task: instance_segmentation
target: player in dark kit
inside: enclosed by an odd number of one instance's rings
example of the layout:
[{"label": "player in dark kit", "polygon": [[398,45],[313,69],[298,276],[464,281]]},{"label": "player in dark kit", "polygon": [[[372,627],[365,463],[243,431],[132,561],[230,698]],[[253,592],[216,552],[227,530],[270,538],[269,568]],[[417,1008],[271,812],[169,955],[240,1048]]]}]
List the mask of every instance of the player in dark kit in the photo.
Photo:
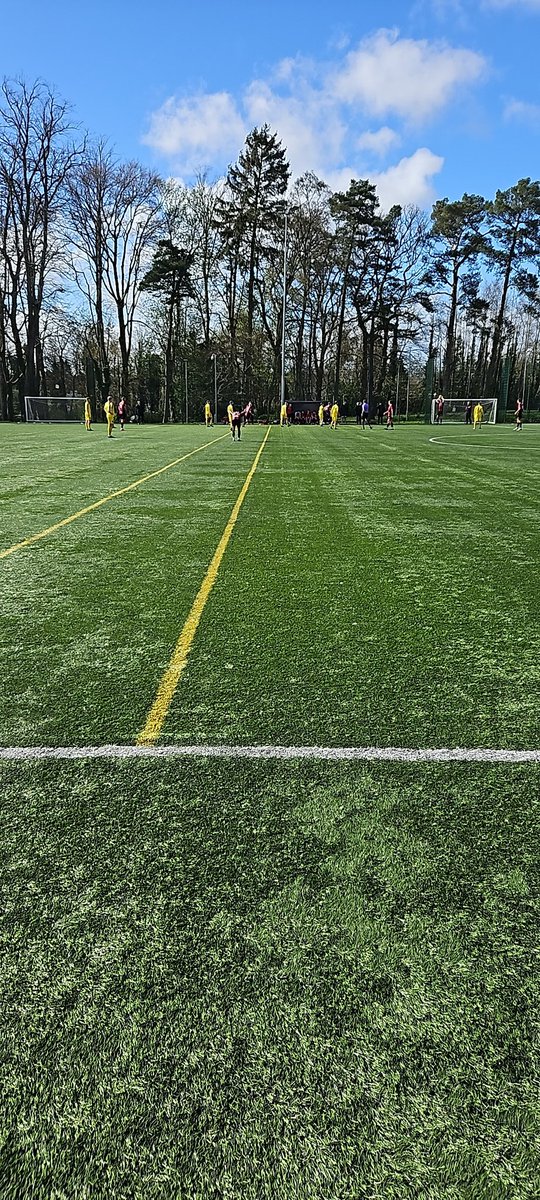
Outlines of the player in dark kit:
[{"label": "player in dark kit", "polygon": [[468,401],[466,406],[465,413],[465,425],[472,425],[472,411],[473,407],[471,401]]},{"label": "player in dark kit", "polygon": [[231,422],[231,427],[232,439],[235,440],[235,435],[237,432],[238,440],[240,440],[241,434],[241,424],[242,412],[236,406],[233,410]]}]

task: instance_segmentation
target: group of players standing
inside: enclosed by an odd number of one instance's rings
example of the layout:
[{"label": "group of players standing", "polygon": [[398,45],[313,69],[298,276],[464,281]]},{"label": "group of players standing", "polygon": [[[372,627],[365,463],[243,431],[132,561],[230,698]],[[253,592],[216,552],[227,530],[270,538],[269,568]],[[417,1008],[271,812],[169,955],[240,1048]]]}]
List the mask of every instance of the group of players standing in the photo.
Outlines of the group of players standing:
[{"label": "group of players standing", "polygon": [[[320,404],[317,415],[319,427],[329,424],[330,428],[336,429],[338,424],[340,412],[338,403],[331,404]],[[365,401],[356,404],[356,424],[364,428],[372,429],[370,418],[369,402]],[[293,423],[293,415],[292,404],[281,406],[280,419],[280,425]],[[393,429],[394,413],[393,405],[390,401],[383,414],[387,429]]]},{"label": "group of players standing", "polygon": [[[476,401],[474,408],[472,400],[468,400],[466,404],[464,416],[466,425],[471,426],[475,429],[481,429],[485,414],[483,405],[480,400]],[[434,423],[442,426],[444,413],[444,397],[440,394],[435,401],[435,408]],[[518,400],[516,404],[516,408],[514,413],[515,423],[514,427],[517,431],[521,431],[523,427],[524,407],[522,400]]]},{"label": "group of players standing", "polygon": [[[254,423],[254,409],[251,400],[242,408],[229,402],[227,409],[227,417],[233,440],[240,440],[242,426]],[[340,412],[338,403],[321,403],[318,409],[317,422],[319,426],[329,425],[333,429],[337,428]],[[357,424],[361,424],[362,428],[372,429],[369,410],[369,403],[365,401],[357,406]],[[289,402],[281,404],[280,411],[280,426],[291,426],[294,422],[294,412],[293,405]],[[386,421],[386,429],[393,429],[394,413],[393,405],[390,401],[383,415]],[[212,427],[214,421],[211,404],[207,401],[204,406],[204,417],[206,428]]]},{"label": "group of players standing", "polygon": [[[339,421],[340,410],[338,405],[335,401],[333,404],[328,403],[319,405],[317,416],[319,426],[329,425],[331,429],[336,429]],[[362,427],[372,429],[370,418],[369,402],[367,400],[356,404],[356,423]],[[280,425],[292,425],[294,416],[293,407],[290,403],[281,405],[280,414]],[[383,415],[386,421],[386,428],[393,429],[394,411],[393,405],[390,401]]]},{"label": "group of players standing", "polygon": [[[120,428],[123,432],[127,418],[127,403],[123,396],[119,401],[116,410],[112,397],[109,395],[103,407],[107,422],[107,435],[109,438],[113,436],[113,429],[116,421],[120,422]],[[85,429],[91,432],[92,424],[92,411],[90,399],[86,396],[85,403]]]},{"label": "group of players standing", "polygon": [[[240,440],[241,434],[241,428],[247,424],[253,424],[254,420],[254,408],[252,402],[250,401],[242,408],[229,402],[227,409],[227,414],[229,426],[233,440]],[[206,402],[204,408],[204,413],[205,423],[208,428],[213,425],[213,416],[210,403]]]},{"label": "group of players standing", "polygon": [[[480,400],[477,401],[473,409],[473,404],[472,400],[468,400],[466,404],[464,415],[466,425],[472,425],[474,429],[481,429],[484,416],[484,408]],[[440,394],[435,401],[434,423],[438,425],[443,425],[444,409],[444,397]]]},{"label": "group of players standing", "polygon": [[[227,417],[233,440],[240,440],[242,426],[254,423],[254,406],[250,401],[242,408],[229,402],[227,409]],[[124,431],[127,414],[127,405],[123,396],[119,401],[116,409],[110,394],[103,407],[107,422],[107,435],[112,438],[115,421],[119,421],[121,431]],[[339,420],[339,404],[320,403],[317,414],[319,427],[329,423],[329,427],[336,430]],[[481,429],[484,417],[484,407],[479,399],[475,405],[470,399],[466,405],[464,415],[466,425],[470,425],[475,429]],[[365,400],[356,404],[356,424],[371,429],[369,401]],[[377,411],[377,421],[380,425],[384,417],[387,429],[394,429],[394,405],[389,401],[386,410],[379,404]],[[293,425],[294,411],[291,402],[280,405],[280,426]],[[442,425],[444,414],[444,397],[440,395],[436,398],[434,416],[435,424]],[[515,412],[515,430],[523,430],[524,405],[522,401],[518,399]],[[85,403],[85,429],[91,431],[92,421],[91,402],[87,396]],[[210,427],[213,423],[213,416],[210,403],[206,402],[204,408],[205,426]]]}]

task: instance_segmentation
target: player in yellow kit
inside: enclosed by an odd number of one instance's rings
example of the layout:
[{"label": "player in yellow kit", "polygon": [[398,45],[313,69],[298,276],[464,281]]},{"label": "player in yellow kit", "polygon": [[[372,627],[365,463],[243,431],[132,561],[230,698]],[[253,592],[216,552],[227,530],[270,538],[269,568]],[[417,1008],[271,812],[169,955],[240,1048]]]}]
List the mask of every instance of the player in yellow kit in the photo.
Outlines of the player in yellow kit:
[{"label": "player in yellow kit", "polygon": [[91,405],[88,396],[85,400],[85,429],[90,431],[92,418]]},{"label": "player in yellow kit", "polygon": [[473,427],[474,429],[478,428],[481,429],[484,415],[484,410],[482,404],[478,403],[474,406],[473,415]]},{"label": "player in yellow kit", "polygon": [[229,403],[227,407],[227,415],[228,417],[229,427],[232,428],[232,422],[234,409],[232,403]]},{"label": "player in yellow kit", "polygon": [[205,423],[208,428],[212,425],[212,414],[210,402],[206,402],[204,406],[204,413]]},{"label": "player in yellow kit", "polygon": [[107,420],[107,434],[109,438],[112,437],[112,433],[115,419],[115,411],[113,401],[109,395],[104,405],[104,410]]},{"label": "player in yellow kit", "polygon": [[334,403],[331,407],[330,413],[331,417],[331,422],[330,426],[332,429],[336,429],[339,415],[339,407],[337,403]]},{"label": "player in yellow kit", "polygon": [[282,403],[280,410],[280,424],[283,428],[288,422],[287,419],[287,407],[286,403]]},{"label": "player in yellow kit", "polygon": [[318,410],[318,416],[319,426],[323,426],[324,424],[324,407],[322,403],[321,403]]}]

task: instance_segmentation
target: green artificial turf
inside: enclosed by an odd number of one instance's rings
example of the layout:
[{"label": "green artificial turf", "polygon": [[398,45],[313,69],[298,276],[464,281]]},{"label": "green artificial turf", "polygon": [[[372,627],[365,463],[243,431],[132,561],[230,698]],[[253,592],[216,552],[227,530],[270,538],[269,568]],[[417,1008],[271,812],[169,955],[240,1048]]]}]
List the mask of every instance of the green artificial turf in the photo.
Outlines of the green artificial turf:
[{"label": "green artificial turf", "polygon": [[[422,426],[364,433],[351,426],[338,429],[273,429],[243,507],[162,736],[167,740],[406,745],[539,746],[540,640],[537,616],[538,562],[538,431],[486,428],[479,435],[458,427],[435,432],[446,441],[431,443],[432,429]],[[1,741],[6,744],[130,741],[135,739],[265,430],[254,426],[236,446],[228,438],[35,545],[1,562],[3,606],[0,665],[6,684],[0,704]],[[103,433],[52,427],[17,433],[14,478],[22,460],[34,463],[35,485],[29,467],[16,497],[3,503],[2,539],[6,546],[208,440],[205,429],[129,429],[109,443]],[[42,482],[40,449],[50,451],[59,470],[58,444],[71,474]]]},{"label": "green artificial turf", "polygon": [[[190,760],[81,761],[0,764],[0,1014],[0,1197],[17,1200],[537,1200],[540,1189],[538,1062],[539,767]],[[163,741],[539,748],[538,590],[538,431],[414,427],[368,433],[352,428],[272,430],[220,569],[163,732]],[[0,745],[133,743],[266,430],[254,426],[233,446],[228,438],[1,562]],[[0,548],[7,547],[220,435],[222,430],[131,428],[108,442],[103,429],[0,427]]]},{"label": "green artificial turf", "polygon": [[533,1200],[538,1194],[540,1139],[538,1085],[539,982],[538,962],[540,802],[527,768],[425,767],[137,761],[132,763],[4,764],[1,771],[3,818],[2,1055],[0,1191],[3,1198],[122,1200],[259,1200],[460,1199]]},{"label": "green artificial turf", "polygon": [[[253,442],[259,445],[264,433],[255,430],[251,443],[233,446],[221,440],[171,470],[1,562],[3,617],[0,633],[0,664],[5,685],[0,694],[0,727],[2,744],[94,742],[132,740],[144,719],[156,681],[165,666],[253,458]],[[221,429],[208,433],[203,427],[185,430],[130,429],[109,441],[98,428],[95,441],[84,441],[85,430],[31,429],[33,452],[42,434],[44,448],[63,440],[65,460],[73,453],[74,467],[70,482],[52,477],[42,496],[38,460],[36,488],[28,486],[16,505],[8,538],[2,525],[4,546],[32,534],[225,432]]]}]

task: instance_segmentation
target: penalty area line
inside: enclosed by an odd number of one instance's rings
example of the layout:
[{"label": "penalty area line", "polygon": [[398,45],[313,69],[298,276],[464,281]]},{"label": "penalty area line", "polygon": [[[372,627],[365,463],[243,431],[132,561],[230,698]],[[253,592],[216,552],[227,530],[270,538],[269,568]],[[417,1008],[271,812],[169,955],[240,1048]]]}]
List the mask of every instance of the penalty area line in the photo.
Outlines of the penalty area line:
[{"label": "penalty area line", "polygon": [[529,750],[455,747],[445,748],[321,746],[253,745],[220,744],[168,745],[138,744],[108,744],[96,746],[38,746],[0,747],[0,760],[19,761],[94,759],[181,759],[204,758],[226,759],[344,761],[369,762],[515,764],[540,764],[540,750]]}]

